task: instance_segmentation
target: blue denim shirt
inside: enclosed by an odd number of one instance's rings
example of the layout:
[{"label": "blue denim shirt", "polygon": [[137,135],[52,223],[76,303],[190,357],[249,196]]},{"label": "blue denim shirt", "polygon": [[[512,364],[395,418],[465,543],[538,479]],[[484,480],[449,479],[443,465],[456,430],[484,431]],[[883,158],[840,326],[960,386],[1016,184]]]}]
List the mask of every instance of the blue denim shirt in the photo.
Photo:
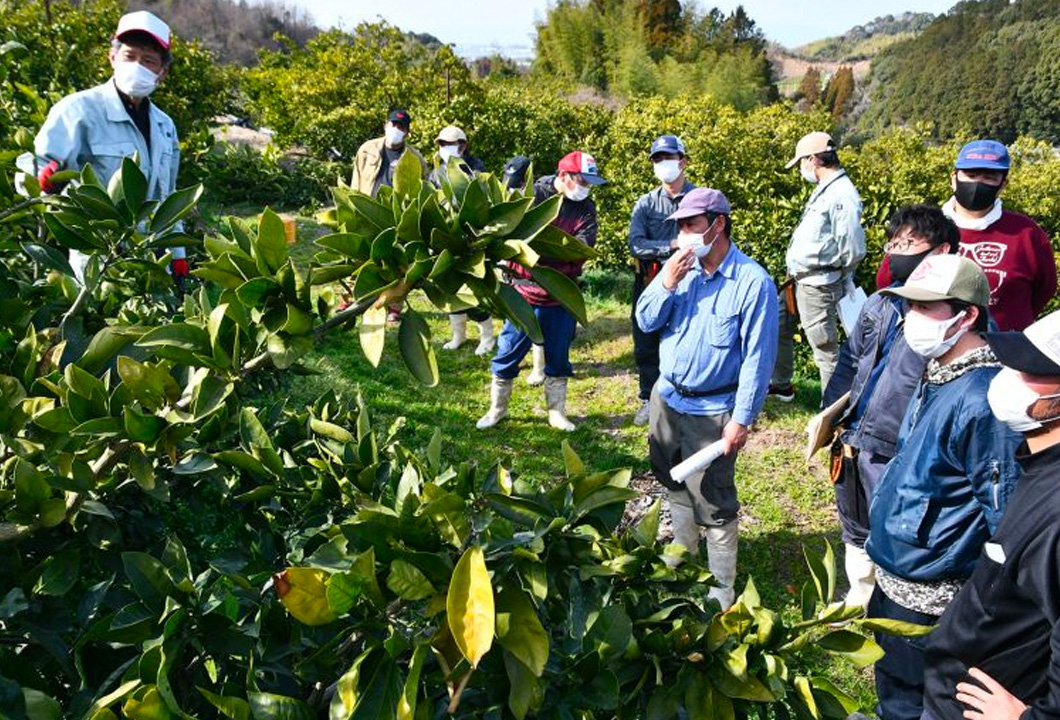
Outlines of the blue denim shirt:
[{"label": "blue denim shirt", "polygon": [[[661,331],[659,392],[667,404],[677,412],[693,415],[714,415],[732,411],[732,420],[750,426],[764,404],[777,352],[778,302],[776,286],[766,271],[733,244],[715,272],[708,276],[699,265],[692,268],[672,292],[664,288],[661,272],[641,295],[635,311],[638,324],[644,332]],[[680,394],[674,386],[675,382],[687,389],[699,392],[738,384],[738,389],[704,397],[688,397]]]},{"label": "blue denim shirt", "polygon": [[666,259],[671,253],[670,243],[678,234],[677,221],[666,219],[678,209],[678,205],[685,195],[696,186],[687,181],[678,196],[671,196],[662,184],[639,198],[633,208],[629,230],[628,244],[634,258],[646,260]]}]

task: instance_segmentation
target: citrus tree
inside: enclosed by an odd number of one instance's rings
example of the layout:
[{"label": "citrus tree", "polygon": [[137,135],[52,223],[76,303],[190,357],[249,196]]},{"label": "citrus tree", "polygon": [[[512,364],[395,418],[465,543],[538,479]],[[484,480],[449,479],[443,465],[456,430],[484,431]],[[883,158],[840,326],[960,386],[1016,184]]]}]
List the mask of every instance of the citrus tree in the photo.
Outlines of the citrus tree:
[{"label": "citrus tree", "polygon": [[[528,189],[508,191],[492,176],[448,175],[438,189],[423,184],[412,160],[397,167],[395,188],[375,199],[337,187],[334,233],[318,240],[322,252],[305,268],[288,255],[283,222],[267,209],[255,224],[233,219],[203,239],[176,232],[201,195],[200,186],[181,190],[162,203],[145,200],[145,179],[132,160],[104,187],[88,167],[59,196],[16,195],[9,171],[0,174],[0,560],[0,713],[15,719],[133,720],[223,716],[238,720],[460,717],[713,717],[786,708],[804,717],[845,717],[853,702],[827,679],[806,671],[805,653],[827,650],[865,665],[880,656],[878,645],[856,629],[917,630],[858,618],[859,612],[834,603],[835,557],[808,555],[811,572],[795,622],[763,607],[751,582],[731,611],[719,615],[706,598],[710,575],[696,559],[657,542],[659,505],[629,531],[616,530],[629,490],[630,471],[589,469],[564,445],[564,478],[516,478],[502,466],[447,465],[442,437],[415,451],[400,444],[400,422],[384,431],[372,426],[369,402],[328,393],[306,407],[260,399],[257,380],[276,371],[293,371],[320,335],[356,323],[368,359],[379,362],[385,330],[381,309],[418,291],[443,310],[478,303],[539,335],[532,313],[498,278],[502,261],[517,260],[584,322],[581,294],[537,265],[538,258],[584,258],[588,250],[550,225],[558,203],[533,204]],[[409,308],[398,331],[401,353],[412,374],[429,386],[438,378],[423,316]],[[167,246],[177,243],[202,246],[198,286],[174,296],[166,274]],[[315,289],[342,280],[351,287],[352,305],[336,313]],[[73,282],[66,253],[74,248],[90,256],[83,286]]]}]

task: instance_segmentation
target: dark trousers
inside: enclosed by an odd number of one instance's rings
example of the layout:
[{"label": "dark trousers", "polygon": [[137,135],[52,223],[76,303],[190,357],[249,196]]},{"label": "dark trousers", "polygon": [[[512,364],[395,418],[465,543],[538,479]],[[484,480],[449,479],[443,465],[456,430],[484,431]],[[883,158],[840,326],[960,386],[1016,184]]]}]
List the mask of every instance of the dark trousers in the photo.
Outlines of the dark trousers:
[{"label": "dark trousers", "polygon": [[[641,330],[636,320],[635,309],[640,296],[645,288],[649,283],[645,273],[638,272],[634,274],[631,316],[634,352],[634,360],[637,368],[639,380],[639,398],[643,401],[648,401],[651,396],[651,391],[660,374],[659,366],[660,362],[659,358],[660,332],[645,333]],[[650,265],[647,261],[641,261],[644,266]]]},{"label": "dark trousers", "polygon": [[869,534],[869,509],[873,495],[884,470],[890,458],[870,452],[856,451],[854,458],[843,457],[843,470],[834,487],[838,512],[841,524],[843,542],[860,548],[864,546]]},{"label": "dark trousers", "polygon": [[[882,720],[920,720],[923,712],[924,678],[925,666],[924,653],[927,637],[902,637],[876,632],[875,639],[887,654],[875,664],[876,689],[878,698],[877,715]],[[867,608],[867,617],[885,618],[933,626],[937,623],[939,617],[918,612],[904,607],[888,598],[877,584]]]}]

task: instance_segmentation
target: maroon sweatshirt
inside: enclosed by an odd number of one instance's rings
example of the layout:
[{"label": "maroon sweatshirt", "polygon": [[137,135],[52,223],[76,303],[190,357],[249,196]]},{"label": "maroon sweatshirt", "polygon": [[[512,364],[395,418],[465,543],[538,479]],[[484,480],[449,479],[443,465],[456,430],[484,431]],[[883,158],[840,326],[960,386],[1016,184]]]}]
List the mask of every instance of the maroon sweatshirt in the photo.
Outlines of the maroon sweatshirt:
[{"label": "maroon sweatshirt", "polygon": [[[595,245],[598,229],[595,202],[590,198],[577,202],[564,198],[561,204],[559,214],[551,224],[591,247]],[[560,304],[531,279],[530,271],[518,264],[511,261],[508,272],[515,278],[514,287],[532,306],[556,306]],[[538,264],[556,270],[573,279],[580,277],[584,262],[561,262],[542,257]],[[535,205],[540,203],[557,194],[554,183],[555,175],[549,175],[539,179],[534,183]]]},{"label": "maroon sweatshirt", "polygon": [[[1042,228],[1030,218],[1015,212],[1003,211],[1000,218],[984,230],[960,229],[960,253],[974,261],[984,272],[991,288],[990,311],[1000,331],[1021,331],[1034,322],[1057,290],[1057,270],[1054,253],[1048,237]],[[882,288],[889,286],[892,280],[888,260],[886,256],[877,273],[877,287]]]}]

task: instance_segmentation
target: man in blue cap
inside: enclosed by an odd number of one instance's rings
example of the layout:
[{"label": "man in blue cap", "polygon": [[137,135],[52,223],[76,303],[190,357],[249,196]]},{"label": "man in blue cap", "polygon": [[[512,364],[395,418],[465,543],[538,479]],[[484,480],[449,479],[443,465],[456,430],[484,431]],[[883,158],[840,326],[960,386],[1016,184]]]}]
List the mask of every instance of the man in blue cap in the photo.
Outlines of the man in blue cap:
[{"label": "man in blue cap", "polygon": [[[960,253],[974,261],[985,273],[990,285],[990,313],[1000,331],[1019,331],[1029,326],[1044,309],[1057,290],[1057,268],[1049,237],[1035,221],[1024,215],[1003,209],[999,194],[1007,187],[1010,159],[1006,145],[994,140],[985,139],[968,142],[960,150],[951,175],[952,197],[943,206],[943,212],[954,221],[961,233]],[[892,282],[889,263],[885,260],[877,275],[877,285],[884,288]]]},{"label": "man in blue cap", "polygon": [[649,155],[659,186],[640,197],[634,206],[629,231],[629,245],[635,268],[632,303],[634,313],[632,318],[634,357],[638,373],[640,406],[633,419],[634,426],[645,426],[648,422],[651,391],[659,375],[659,334],[641,332],[635,317],[635,308],[644,289],[658,273],[675,248],[678,229],[676,221],[669,219],[687,193],[696,187],[685,178],[688,159],[684,143],[676,135],[662,135],[652,143]]},{"label": "man in blue cap", "polygon": [[[697,553],[701,526],[706,527],[709,568],[718,584],[710,593],[725,610],[733,603],[736,570],[739,504],[734,481],[736,456],[766,398],[777,349],[778,302],[776,288],[768,272],[737,248],[731,239],[730,203],[721,191],[699,187],[688,192],[669,219],[678,223],[677,249],[642,294],[636,306],[636,318],[642,332],[660,332],[660,375],[650,399],[649,440],[650,463],[657,479],[668,488],[675,543]],[[673,482],[670,471],[682,461],[719,440],[726,453],[705,470],[680,483]]]}]

